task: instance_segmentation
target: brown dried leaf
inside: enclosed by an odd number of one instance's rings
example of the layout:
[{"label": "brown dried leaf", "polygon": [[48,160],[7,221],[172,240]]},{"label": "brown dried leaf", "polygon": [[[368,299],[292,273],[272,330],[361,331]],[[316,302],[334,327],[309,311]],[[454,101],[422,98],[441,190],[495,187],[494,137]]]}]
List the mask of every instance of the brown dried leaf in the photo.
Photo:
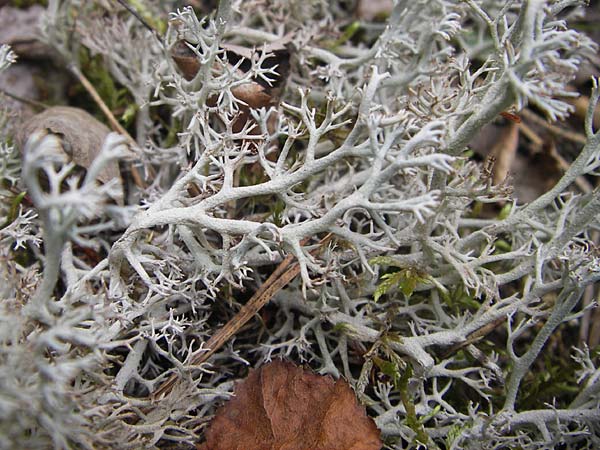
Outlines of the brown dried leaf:
[{"label": "brown dried leaf", "polygon": [[[258,51],[265,51],[273,55],[265,59],[264,68],[276,68],[277,75],[270,84],[261,78],[257,78],[252,81],[233,88],[232,92],[235,97],[251,108],[265,107],[278,104],[289,74],[290,62],[290,51],[282,45],[269,45]],[[171,56],[184,77],[188,81],[193,80],[199,70],[201,65],[197,56],[191,48],[189,43],[184,40],[178,40],[171,49]],[[223,43],[222,47],[230,64],[234,65],[239,63],[239,69],[243,72],[247,72],[251,67],[252,50],[241,46]]]},{"label": "brown dried leaf", "polygon": [[201,66],[200,61],[197,56],[185,40],[180,40],[175,43],[171,49],[171,56],[184,77],[188,81],[192,80],[198,72]]},{"label": "brown dried leaf", "polygon": [[308,449],[329,450],[379,450],[381,446],[379,431],[372,420],[366,415],[364,407],[358,404],[354,393],[345,380],[334,381],[330,376],[322,376],[283,361],[275,361],[256,370],[251,370],[247,378],[236,386],[235,397],[220,408],[206,433],[206,442],[197,446],[198,450],[304,450]]},{"label": "brown dried leaf", "polygon": [[[275,105],[279,103],[282,92],[286,85],[290,70],[290,49],[286,46],[291,36],[286,36],[279,42],[275,42],[268,45],[264,45],[257,50],[260,53],[265,52],[271,55],[265,59],[262,67],[266,69],[275,69],[277,76],[270,75],[271,82],[267,82],[263,79],[259,77],[255,78],[253,83],[263,87],[265,93],[271,97],[269,101],[269,105]],[[240,69],[244,72],[250,71],[253,50],[237,45],[223,43],[222,46],[225,49],[227,58],[230,64],[240,64]],[[239,98],[234,89],[232,93]],[[262,104],[256,107],[267,106]],[[249,102],[249,106],[253,107]]]},{"label": "brown dried leaf", "polygon": [[[18,145],[22,150],[27,140],[32,133],[39,130],[45,130],[60,137],[63,151],[73,163],[85,169],[89,167],[100,151],[106,137],[111,132],[108,128],[84,110],[78,108],[63,106],[56,106],[48,109],[32,117],[22,128],[17,138]],[[99,174],[98,181],[105,183],[114,179],[120,181],[120,174],[118,162],[114,161],[105,167]],[[114,199],[119,201],[122,199]]]},{"label": "brown dried leaf", "polygon": [[245,83],[235,87],[231,91],[235,98],[243,102],[251,108],[256,108],[267,107],[275,103],[272,96],[267,92],[265,88],[258,83],[254,82]]},{"label": "brown dried leaf", "polygon": [[34,5],[27,9],[21,9],[7,6],[0,8],[0,43],[9,44],[14,52],[21,58],[46,59],[52,54],[50,47],[39,40],[39,32],[38,25],[40,18],[45,11],[45,8],[39,5]]}]

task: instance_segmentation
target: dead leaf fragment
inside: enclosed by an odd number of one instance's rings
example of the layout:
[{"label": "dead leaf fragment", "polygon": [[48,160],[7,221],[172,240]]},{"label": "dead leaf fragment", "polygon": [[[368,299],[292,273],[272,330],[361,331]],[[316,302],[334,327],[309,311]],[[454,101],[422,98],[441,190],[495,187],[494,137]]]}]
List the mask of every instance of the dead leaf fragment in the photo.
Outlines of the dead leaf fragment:
[{"label": "dead leaf fragment", "polygon": [[198,72],[201,66],[200,61],[197,56],[189,46],[190,44],[183,40],[178,40],[173,46],[171,50],[171,56],[184,77],[188,81],[192,80]]},{"label": "dead leaf fragment", "polygon": [[381,446],[379,431],[372,420],[366,415],[364,407],[358,405],[354,392],[344,380],[334,380],[328,376],[322,376],[283,361],[275,361],[256,370],[251,370],[247,378],[236,386],[235,396],[220,408],[206,433],[206,442],[197,446],[198,450],[308,450],[379,450]]},{"label": "dead leaf fragment", "polygon": [[[272,55],[264,59],[263,69],[276,69],[277,75],[271,76],[272,80],[269,84],[263,78],[257,77],[252,81],[237,86],[232,89],[232,95],[251,108],[260,108],[278,104],[289,74],[290,66],[290,51],[284,46],[278,46],[270,45],[257,50],[262,53],[264,51]],[[200,60],[191,47],[193,45],[183,40],[178,40],[171,49],[171,57],[186,80],[193,80],[197,74],[201,66]],[[242,73],[251,69],[252,50],[241,46],[223,43],[222,47],[230,65],[237,65]]]},{"label": "dead leaf fragment", "polygon": [[18,55],[20,59],[26,58],[35,59],[46,59],[53,54],[49,46],[39,40],[40,33],[39,32],[38,23],[45,12],[45,8],[39,5],[34,5],[29,8],[23,9],[7,6],[0,8],[0,43],[9,44],[14,52]]},{"label": "dead leaf fragment", "polygon": [[[32,117],[22,128],[18,134],[17,141],[19,148],[24,149],[26,141],[33,132],[43,130],[56,135],[60,138],[63,151],[73,163],[85,169],[89,168],[91,164],[100,151],[106,137],[111,132],[108,128],[84,110],[78,108],[63,106],[56,106],[48,109]],[[98,181],[106,183],[114,179],[120,183],[120,173],[117,161],[113,161],[104,167],[98,177]],[[120,203],[123,196],[114,199]]]}]

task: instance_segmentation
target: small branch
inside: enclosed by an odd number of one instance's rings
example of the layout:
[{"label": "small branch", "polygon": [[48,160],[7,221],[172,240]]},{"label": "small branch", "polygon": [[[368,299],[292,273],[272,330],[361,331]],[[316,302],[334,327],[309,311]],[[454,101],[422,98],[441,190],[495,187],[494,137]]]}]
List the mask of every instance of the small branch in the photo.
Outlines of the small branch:
[{"label": "small branch", "polygon": [[164,47],[164,42],[159,32],[144,19],[135,9],[124,0],[115,0],[122,6],[130,13],[146,28],[152,33],[153,33],[158,40]]},{"label": "small branch", "polygon": [[[111,111],[102,99],[94,87],[81,71],[75,64],[69,64],[68,67],[72,74],[77,78],[99,107],[107,119],[112,129],[125,137],[133,148],[139,148],[138,144],[118,121],[114,116]],[[138,170],[134,165],[131,165],[131,173],[136,185],[142,188],[147,186]]]},{"label": "small branch", "polygon": [[0,89],[0,93],[19,102],[26,104],[35,108],[42,109],[47,109],[50,107],[49,106],[41,102],[39,102],[35,100],[25,98],[11,93],[1,88]]},{"label": "small branch", "polygon": [[527,109],[525,109],[519,112],[524,118],[538,125],[543,127],[549,131],[553,134],[583,145],[587,144],[587,140],[584,135],[566,130],[555,125],[549,123],[538,115]]},{"label": "small branch", "polygon": [[126,137],[136,148],[137,144],[125,129],[121,125],[114,116],[111,111],[102,99],[94,87],[77,66],[73,64],[69,64],[68,67],[72,74],[77,78],[100,108],[107,119],[112,129]]},{"label": "small branch", "polygon": [[[252,318],[263,306],[267,304],[274,295],[293,280],[300,272],[300,266],[298,263],[292,264],[295,257],[292,253],[286,257],[264,283],[260,287],[251,298],[240,310],[235,316],[216,332],[213,336],[206,344],[207,351],[203,352],[192,359],[188,365],[192,366],[204,363],[214,354]],[[153,399],[158,399],[169,393],[179,380],[179,374],[172,374],[152,395]],[[313,250],[313,253],[320,249],[330,240],[332,235],[330,234],[321,240],[317,249]],[[305,239],[302,244],[306,243],[307,239]]]},{"label": "small branch", "polygon": [[501,325],[506,322],[508,316],[503,316],[486,324],[477,330],[468,335],[465,341],[457,344],[452,347],[445,353],[441,357],[441,359],[446,360],[455,353],[460,350],[482,339]]}]

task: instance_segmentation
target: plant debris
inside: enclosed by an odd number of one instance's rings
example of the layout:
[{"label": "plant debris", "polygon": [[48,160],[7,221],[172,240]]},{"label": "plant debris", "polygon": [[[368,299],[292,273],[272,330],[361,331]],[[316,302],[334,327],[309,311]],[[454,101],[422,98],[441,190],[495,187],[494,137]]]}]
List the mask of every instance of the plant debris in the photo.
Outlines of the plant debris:
[{"label": "plant debris", "polygon": [[[85,169],[89,168],[100,150],[106,137],[111,132],[108,128],[88,113],[80,108],[58,106],[50,108],[32,117],[22,128],[17,137],[19,147],[23,150],[29,136],[36,131],[43,130],[56,135],[60,138],[63,151],[74,164]],[[114,179],[121,183],[119,167],[117,162],[113,161],[105,166],[98,176],[98,182],[106,183]],[[121,202],[123,198],[115,198],[116,201]]]},{"label": "plant debris", "polygon": [[251,370],[247,378],[236,386],[235,396],[218,411],[206,433],[206,442],[196,447],[200,450],[227,450],[231,449],[260,450],[274,449],[285,450],[319,449],[324,450],[377,450],[381,448],[379,432],[372,419],[367,416],[364,408],[358,404],[354,393],[346,381],[340,379],[336,381],[328,376],[321,376],[285,361],[275,361],[255,370]]}]

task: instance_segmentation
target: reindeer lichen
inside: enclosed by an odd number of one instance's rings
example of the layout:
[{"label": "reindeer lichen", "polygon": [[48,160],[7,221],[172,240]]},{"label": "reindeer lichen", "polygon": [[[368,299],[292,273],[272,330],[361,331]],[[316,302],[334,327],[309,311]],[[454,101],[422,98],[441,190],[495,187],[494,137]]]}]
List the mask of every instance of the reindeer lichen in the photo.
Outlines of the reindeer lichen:
[{"label": "reindeer lichen", "polygon": [[[542,352],[561,327],[581,318],[583,291],[600,280],[600,257],[592,235],[600,226],[600,191],[578,194],[572,187],[577,178],[600,176],[600,133],[592,124],[600,92],[595,78],[585,128],[587,142],[557,184],[530,204],[513,199],[508,184],[493,185],[488,168],[467,158],[468,146],[480,130],[504,112],[532,106],[553,121],[569,116],[567,84],[596,46],[586,35],[569,27],[569,15],[585,6],[578,0],[395,0],[385,23],[352,18],[347,10],[357,2],[309,0],[221,0],[214,12],[186,7],[167,14],[177,1],[135,1],[141,15],[156,26],[168,18],[165,33],[151,32],[135,16],[106,2],[50,0],[39,33],[71,71],[79,69],[82,53],[100,57],[113,84],[128,90],[120,97],[134,100],[128,115],[136,143],[111,132],[85,175],[56,150],[61,138],[43,130],[31,134],[22,149],[20,176],[11,128],[1,127],[0,282],[0,448],[193,448],[219,403],[231,395],[233,383],[246,369],[281,356],[351,382],[374,418],[388,449],[424,445],[448,449],[541,448],[575,445],[589,448],[600,447],[600,368],[595,350],[573,347],[570,392],[540,406],[518,401],[527,394],[527,374],[536,373]],[[289,254],[300,266],[300,276],[279,291],[256,319],[201,365],[191,363],[206,350],[205,344]],[[121,160],[127,195],[123,206],[111,199],[114,183],[99,184],[96,174],[114,160]],[[173,58],[174,49],[184,50],[196,69],[187,76]],[[477,214],[481,204],[507,205],[494,217]],[[174,374],[179,383],[160,399],[151,397]],[[13,54],[0,46],[0,71],[14,62]],[[247,92],[268,97],[264,107],[249,106]],[[11,211],[9,199],[26,189],[28,200]],[[27,265],[17,259],[18,247],[30,252]],[[331,236],[319,252],[313,251],[325,236]],[[3,194],[8,185],[17,187],[8,197]]]}]

